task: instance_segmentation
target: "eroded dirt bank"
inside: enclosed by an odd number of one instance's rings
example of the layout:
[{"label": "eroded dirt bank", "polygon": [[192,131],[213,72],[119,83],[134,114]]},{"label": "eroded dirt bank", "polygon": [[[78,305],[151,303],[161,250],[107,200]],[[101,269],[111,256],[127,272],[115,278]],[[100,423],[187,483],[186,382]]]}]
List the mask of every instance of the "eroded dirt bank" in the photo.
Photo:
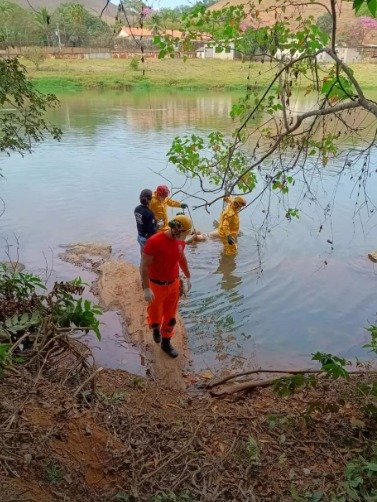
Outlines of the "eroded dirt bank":
[{"label": "eroded dirt bank", "polygon": [[64,260],[93,271],[99,276],[92,289],[99,298],[100,302],[105,309],[111,309],[119,311],[125,323],[125,335],[131,342],[137,346],[145,358],[149,375],[160,385],[176,389],[185,389],[187,381],[185,377],[189,362],[186,333],[181,317],[177,315],[177,323],[173,339],[173,343],[179,353],[179,357],[173,360],[162,351],[159,344],[155,344],[152,338],[151,333],[146,323],[146,303],[144,299],[138,267],[123,260],[116,260],[111,254],[111,247],[108,243],[94,242],[90,243],[79,243],[66,246],[66,251],[59,256]]},{"label": "eroded dirt bank", "polygon": [[[367,456],[375,434],[374,421],[365,421],[356,395],[349,399],[353,384],[320,382],[318,388],[299,392],[294,397],[282,399],[276,396],[271,389],[259,389],[227,399],[217,399],[204,394],[191,397],[184,392],[162,388],[151,380],[133,376],[122,371],[102,371],[97,378],[94,396],[86,391],[74,397],[70,384],[54,380],[54,372],[36,380],[35,375],[24,373],[17,375],[10,373],[0,380],[1,405],[0,410],[0,492],[2,501],[27,501],[44,502],[67,501],[196,502],[263,501],[268,502],[349,500],[344,483],[344,469],[347,462],[361,454]],[[322,403],[323,407],[309,414],[310,402]],[[336,494],[345,498],[331,498]]]},{"label": "eroded dirt bank", "polygon": [[[165,383],[179,378],[179,374],[155,366],[156,379],[143,378],[118,370],[106,370],[96,373],[90,385],[83,384],[69,365],[58,372],[46,354],[43,369],[7,368],[0,378],[0,501],[44,502],[67,501],[110,502],[114,501],[143,502],[243,502],[328,501],[369,500],[365,497],[351,498],[351,482],[346,483],[345,466],[359,457],[370,460],[377,437],[376,421],[362,410],[368,398],[357,390],[358,383],[373,383],[373,375],[353,375],[348,382],[320,377],[316,386],[300,390],[291,397],[280,398],[271,388],[256,388],[218,399],[204,390],[193,394]],[[153,356],[157,349],[148,338],[144,318],[144,302],[140,288],[137,268],[121,262],[101,258],[101,253],[94,259],[87,259],[86,264],[99,270],[101,298],[107,306],[121,308],[132,337]],[[375,472],[371,471],[357,488],[373,489]]]},{"label": "eroded dirt bank", "polygon": [[102,264],[97,271],[99,275],[98,284],[98,294],[102,304],[107,308],[118,310],[124,319],[128,336],[145,354],[151,370],[151,375],[159,384],[170,388],[183,389],[187,386],[184,377],[184,372],[188,364],[188,355],[185,329],[181,319],[178,315],[173,343],[179,353],[178,359],[172,359],[160,349],[159,344],[154,343],[145,319],[146,311],[146,304],[142,292],[139,269],[134,265],[121,261],[110,260]]}]

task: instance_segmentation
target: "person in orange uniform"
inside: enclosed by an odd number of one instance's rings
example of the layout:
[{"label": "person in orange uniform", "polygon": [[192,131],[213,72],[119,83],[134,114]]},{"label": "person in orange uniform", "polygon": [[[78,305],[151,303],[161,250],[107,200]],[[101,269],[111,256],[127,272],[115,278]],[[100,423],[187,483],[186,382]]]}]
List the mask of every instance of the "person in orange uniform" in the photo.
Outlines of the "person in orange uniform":
[{"label": "person in orange uniform", "polygon": [[151,201],[149,203],[149,209],[154,213],[157,223],[157,231],[165,231],[169,228],[168,225],[169,220],[168,216],[167,207],[173,207],[185,209],[188,207],[187,204],[176,201],[168,197],[170,192],[166,185],[161,185],[156,188],[153,194]]},{"label": "person in orange uniform", "polygon": [[171,341],[176,323],[179,298],[179,270],[181,269],[186,279],[186,291],[191,290],[190,272],[184,251],[185,247],[185,238],[192,226],[190,218],[183,214],[178,214],[168,224],[168,229],[163,232],[158,232],[150,237],[145,243],[140,266],[142,285],[145,299],[148,303],[147,312],[147,322],[152,331],[153,340],[157,343],[161,343],[161,347],[170,357],[174,358],[178,356],[176,349],[171,345]]},{"label": "person in orange uniform", "polygon": [[240,222],[238,213],[246,204],[245,198],[241,196],[233,197],[225,197],[224,201],[229,203],[223,210],[220,216],[219,226],[218,229],[210,234],[214,238],[218,237],[222,239],[224,246],[224,254],[229,256],[236,254],[238,249],[236,241],[239,231]]}]

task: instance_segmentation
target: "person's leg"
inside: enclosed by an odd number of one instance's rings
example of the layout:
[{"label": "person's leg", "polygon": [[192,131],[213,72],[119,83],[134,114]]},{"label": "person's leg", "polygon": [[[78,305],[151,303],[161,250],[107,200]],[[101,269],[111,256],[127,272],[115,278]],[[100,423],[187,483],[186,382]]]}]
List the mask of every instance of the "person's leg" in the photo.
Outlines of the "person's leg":
[{"label": "person's leg", "polygon": [[152,330],[152,334],[153,338],[156,343],[160,343],[161,339],[160,329],[162,324],[163,312],[164,297],[165,293],[163,288],[167,286],[158,285],[150,282],[149,288],[153,291],[154,295],[154,299],[147,307],[147,321],[148,325]]},{"label": "person's leg", "polygon": [[140,246],[140,254],[142,255],[144,247],[145,244],[147,239],[145,237],[141,237],[139,234],[137,240]]},{"label": "person's leg", "polygon": [[174,283],[164,287],[168,288],[164,299],[161,331],[162,337],[161,348],[171,357],[177,357],[178,353],[171,344],[171,337],[173,336],[176,323],[176,319],[179,299],[179,280],[177,279]]},{"label": "person's leg", "polygon": [[232,244],[229,244],[226,237],[223,237],[222,240],[224,247],[224,254],[228,256],[234,255],[238,253],[237,252],[238,248],[237,243]]}]

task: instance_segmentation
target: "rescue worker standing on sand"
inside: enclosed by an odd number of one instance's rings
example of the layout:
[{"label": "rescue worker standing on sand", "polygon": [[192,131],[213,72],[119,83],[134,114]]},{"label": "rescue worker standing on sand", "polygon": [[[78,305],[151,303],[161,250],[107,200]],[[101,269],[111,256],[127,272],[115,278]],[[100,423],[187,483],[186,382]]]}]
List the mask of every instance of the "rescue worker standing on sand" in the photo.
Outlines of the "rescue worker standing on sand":
[{"label": "rescue worker standing on sand", "polygon": [[223,210],[220,216],[219,226],[217,230],[211,233],[210,236],[215,238],[219,236],[222,240],[224,245],[224,254],[228,256],[236,254],[238,247],[236,242],[239,231],[240,222],[238,213],[246,204],[245,198],[241,196],[231,197],[224,197],[224,201],[229,203]]},{"label": "rescue worker standing on sand", "polygon": [[155,217],[153,212],[148,207],[152,197],[152,191],[148,189],[143,189],[140,194],[139,198],[140,204],[135,208],[134,213],[136,221],[138,234],[137,240],[140,246],[140,250],[142,254],[146,240],[152,235],[156,233],[157,226]]},{"label": "rescue worker standing on sand", "polygon": [[175,216],[168,224],[168,230],[157,233],[148,239],[145,245],[140,265],[142,285],[145,299],[148,303],[147,312],[147,322],[152,331],[153,340],[157,343],[161,343],[161,349],[174,359],[179,354],[171,344],[171,340],[176,323],[176,317],[178,308],[180,284],[179,277],[179,268],[186,278],[186,287],[187,293],[191,288],[190,273],[184,252],[186,235],[190,231],[192,224],[191,220],[185,215],[181,214]]},{"label": "rescue worker standing on sand", "polygon": [[188,207],[187,204],[168,198],[170,191],[166,185],[159,185],[156,189],[149,204],[149,208],[154,214],[157,221],[157,231],[165,231],[169,229],[168,224],[169,220],[167,211],[167,207],[172,207],[185,209]]}]

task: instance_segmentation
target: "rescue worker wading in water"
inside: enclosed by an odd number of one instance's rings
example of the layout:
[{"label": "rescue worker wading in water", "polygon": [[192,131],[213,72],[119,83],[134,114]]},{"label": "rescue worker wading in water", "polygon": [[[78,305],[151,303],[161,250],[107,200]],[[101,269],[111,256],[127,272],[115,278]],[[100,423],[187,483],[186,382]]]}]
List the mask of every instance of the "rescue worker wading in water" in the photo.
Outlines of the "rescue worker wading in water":
[{"label": "rescue worker wading in water", "polygon": [[187,204],[168,198],[170,191],[166,185],[159,185],[156,189],[149,204],[149,209],[154,213],[157,223],[157,231],[165,231],[169,228],[168,225],[169,220],[168,216],[167,207],[172,207],[185,209],[188,207]]},{"label": "rescue worker wading in water", "polygon": [[235,197],[225,197],[223,201],[228,202],[228,204],[221,213],[218,229],[209,235],[213,238],[219,237],[222,239],[224,246],[224,254],[229,256],[237,253],[238,246],[236,242],[239,231],[240,221],[238,212],[246,205],[246,201],[244,197],[240,196]]},{"label": "rescue worker wading in water", "polygon": [[181,214],[175,216],[168,224],[168,230],[154,234],[146,242],[142,256],[140,268],[144,298],[148,302],[147,313],[147,322],[152,331],[153,340],[157,343],[161,343],[161,348],[171,357],[177,357],[178,353],[171,344],[171,338],[175,329],[179,298],[179,268],[186,278],[186,288],[188,292],[191,288],[190,273],[184,252],[185,244],[184,240],[192,225],[191,220],[185,215]]}]

